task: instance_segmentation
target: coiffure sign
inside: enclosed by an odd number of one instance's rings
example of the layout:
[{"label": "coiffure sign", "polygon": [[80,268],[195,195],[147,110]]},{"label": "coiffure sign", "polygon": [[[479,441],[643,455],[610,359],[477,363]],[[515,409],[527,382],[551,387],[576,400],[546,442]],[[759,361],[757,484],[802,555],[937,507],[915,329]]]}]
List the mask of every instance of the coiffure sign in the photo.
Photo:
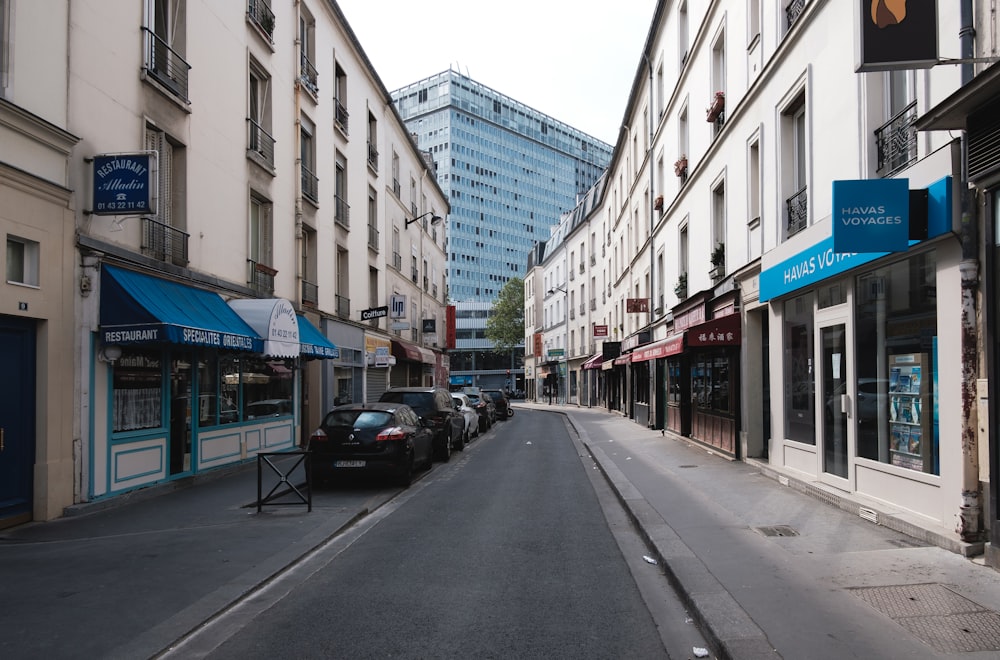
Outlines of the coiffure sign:
[{"label": "coiffure sign", "polygon": [[891,252],[907,251],[909,240],[909,179],[838,180],[833,182],[833,248],[836,253]]}]

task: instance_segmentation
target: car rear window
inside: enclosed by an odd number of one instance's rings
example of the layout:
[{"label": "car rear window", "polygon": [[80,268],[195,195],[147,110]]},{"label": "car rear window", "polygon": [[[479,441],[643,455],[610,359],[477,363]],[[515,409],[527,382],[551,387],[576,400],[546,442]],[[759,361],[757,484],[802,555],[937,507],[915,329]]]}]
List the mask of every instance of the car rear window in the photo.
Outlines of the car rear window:
[{"label": "car rear window", "polygon": [[326,426],[331,427],[370,428],[376,428],[389,425],[392,421],[392,414],[387,412],[377,411],[349,410],[343,411],[335,411],[329,414],[326,421]]},{"label": "car rear window", "polygon": [[385,402],[389,402],[402,403],[408,405],[421,415],[431,411],[435,408],[432,403],[433,398],[432,393],[426,392],[387,392],[382,395],[381,400]]}]

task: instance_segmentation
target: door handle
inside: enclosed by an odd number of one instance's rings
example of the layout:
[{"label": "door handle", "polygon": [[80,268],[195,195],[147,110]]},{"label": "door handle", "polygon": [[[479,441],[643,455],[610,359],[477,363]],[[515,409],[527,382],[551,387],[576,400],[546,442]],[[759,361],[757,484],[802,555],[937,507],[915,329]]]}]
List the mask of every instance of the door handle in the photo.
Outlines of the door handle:
[{"label": "door handle", "polygon": [[2,427],[0,427],[0,452],[3,452],[5,448],[4,441],[4,433],[5,429]]}]

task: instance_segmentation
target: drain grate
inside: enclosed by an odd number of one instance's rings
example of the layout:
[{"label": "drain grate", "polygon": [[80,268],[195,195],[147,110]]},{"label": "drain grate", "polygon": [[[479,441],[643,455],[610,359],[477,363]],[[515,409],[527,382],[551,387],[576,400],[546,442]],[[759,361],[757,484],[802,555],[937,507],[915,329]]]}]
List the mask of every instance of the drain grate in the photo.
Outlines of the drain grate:
[{"label": "drain grate", "polygon": [[787,537],[798,536],[798,532],[791,527],[786,525],[777,525],[773,526],[762,526],[753,528],[759,533],[767,537]]},{"label": "drain grate", "polygon": [[680,468],[695,468],[699,466],[692,464],[691,464],[685,464],[677,466]]},{"label": "drain grate", "polygon": [[851,589],[858,597],[940,652],[1000,651],[1000,614],[987,609],[940,584],[918,584],[859,588]]}]

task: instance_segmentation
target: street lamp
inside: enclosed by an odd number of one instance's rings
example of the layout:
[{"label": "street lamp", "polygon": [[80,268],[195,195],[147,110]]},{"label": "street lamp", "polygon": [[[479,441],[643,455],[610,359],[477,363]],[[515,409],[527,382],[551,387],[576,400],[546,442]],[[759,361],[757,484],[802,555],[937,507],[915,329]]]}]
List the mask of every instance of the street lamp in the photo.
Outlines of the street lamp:
[{"label": "street lamp", "polygon": [[443,219],[442,217],[430,211],[408,220],[405,220],[404,229],[414,222],[415,222],[429,215],[431,216],[431,224],[434,225],[439,224]]}]

